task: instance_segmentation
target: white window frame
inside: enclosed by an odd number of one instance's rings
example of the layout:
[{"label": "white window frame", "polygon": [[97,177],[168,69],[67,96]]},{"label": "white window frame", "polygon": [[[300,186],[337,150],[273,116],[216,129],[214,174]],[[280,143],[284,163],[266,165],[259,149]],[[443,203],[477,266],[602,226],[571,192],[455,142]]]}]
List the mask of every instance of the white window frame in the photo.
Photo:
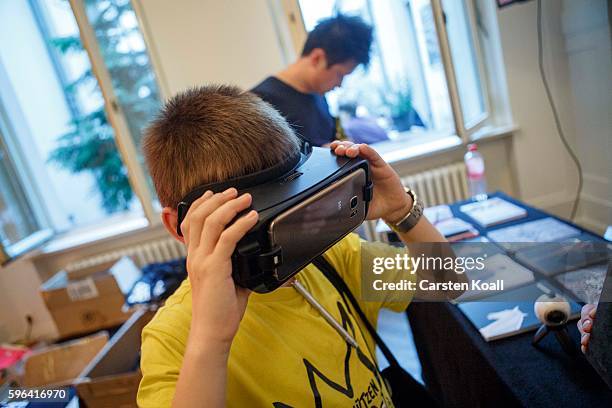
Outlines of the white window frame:
[{"label": "white window frame", "polygon": [[483,49],[480,36],[477,29],[477,21],[475,5],[472,0],[457,0],[464,1],[466,8],[468,21],[468,25],[474,49],[477,71],[480,78],[480,84],[482,88],[483,96],[484,113],[472,123],[466,124],[465,130],[470,140],[472,135],[480,129],[486,124],[487,120],[491,118],[492,107],[489,94],[489,79],[485,66]]},{"label": "white window frame", "polygon": [[144,214],[150,224],[160,224],[159,212],[155,209],[152,196],[148,186],[145,172],[138,160],[137,148],[131,136],[125,115],[114,91],[111,78],[104,61],[94,32],[87,16],[83,0],[69,0],[79,31],[82,43],[90,59],[92,70],[101,90],[104,101],[104,107],[108,120],[114,131],[117,148],[121,158],[127,169],[129,182],[135,194],[140,201]]}]

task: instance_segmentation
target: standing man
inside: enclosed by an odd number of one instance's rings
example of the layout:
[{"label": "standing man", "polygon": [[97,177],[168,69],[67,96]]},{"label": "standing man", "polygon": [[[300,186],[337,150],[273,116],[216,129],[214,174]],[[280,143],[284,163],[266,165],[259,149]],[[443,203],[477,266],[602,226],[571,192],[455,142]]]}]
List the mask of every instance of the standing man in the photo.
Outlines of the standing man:
[{"label": "standing man", "polygon": [[315,146],[320,146],[331,143],[336,138],[336,123],[330,113],[324,94],[341,85],[344,77],[352,72],[359,64],[368,65],[370,58],[370,49],[372,41],[372,28],[360,18],[340,15],[330,18],[321,20],[309,34],[300,57],[293,63],[275,75],[267,78],[255,87],[251,91],[275,107],[287,120],[297,134]]}]

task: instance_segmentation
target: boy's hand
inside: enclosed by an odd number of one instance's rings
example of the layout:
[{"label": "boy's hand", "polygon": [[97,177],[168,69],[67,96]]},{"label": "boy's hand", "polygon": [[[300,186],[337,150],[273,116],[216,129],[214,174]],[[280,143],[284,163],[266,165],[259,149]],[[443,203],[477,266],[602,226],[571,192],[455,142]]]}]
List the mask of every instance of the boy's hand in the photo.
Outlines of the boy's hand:
[{"label": "boy's hand", "polygon": [[369,162],[371,174],[371,178],[374,185],[374,194],[368,210],[367,219],[372,220],[380,218],[393,223],[400,221],[407,213],[412,206],[412,200],[405,190],[398,175],[392,167],[382,159],[382,158],[373,148],[366,144],[355,144],[349,141],[333,141],[330,146],[331,150],[337,155],[352,158],[359,156],[365,159]]},{"label": "boy's hand", "polygon": [[595,316],[597,308],[594,304],[587,304],[582,307],[581,313],[581,317],[577,324],[579,331],[581,334],[581,349],[584,354],[587,350],[593,324],[593,320]]},{"label": "boy's hand", "polygon": [[252,199],[249,193],[238,197],[236,188],[231,188],[222,193],[213,194],[210,190],[206,192],[192,204],[181,226],[187,249],[187,269],[192,291],[192,317],[189,346],[209,350],[213,348],[218,351],[228,352],[246,308],[249,290],[236,286],[232,278],[232,269],[231,256],[237,243],[257,222],[258,214],[254,210],[243,216],[230,226],[227,226],[238,214],[250,206]]}]

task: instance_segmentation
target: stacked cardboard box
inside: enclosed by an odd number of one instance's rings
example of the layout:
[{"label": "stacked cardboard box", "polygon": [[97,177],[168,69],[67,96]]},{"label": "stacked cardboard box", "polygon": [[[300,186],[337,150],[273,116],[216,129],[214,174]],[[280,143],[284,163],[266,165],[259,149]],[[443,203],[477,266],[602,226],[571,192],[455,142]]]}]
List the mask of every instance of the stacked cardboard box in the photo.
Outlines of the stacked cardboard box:
[{"label": "stacked cardboard box", "polygon": [[41,294],[50,313],[54,320],[61,338],[71,337],[88,333],[102,329],[120,325],[128,319],[131,313],[124,311],[125,296],[133,284],[141,275],[139,268],[128,258],[123,258],[116,262],[110,262],[70,272],[60,271],[41,286]]}]

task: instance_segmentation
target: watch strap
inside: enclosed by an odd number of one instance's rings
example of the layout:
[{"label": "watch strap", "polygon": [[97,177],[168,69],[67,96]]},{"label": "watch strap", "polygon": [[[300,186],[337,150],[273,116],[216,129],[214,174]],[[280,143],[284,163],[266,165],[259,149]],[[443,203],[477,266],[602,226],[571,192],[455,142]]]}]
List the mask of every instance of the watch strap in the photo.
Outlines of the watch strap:
[{"label": "watch strap", "polygon": [[412,197],[413,202],[412,206],[408,212],[401,220],[396,223],[387,222],[387,224],[391,229],[397,233],[405,233],[411,230],[418,222],[423,214],[424,207],[423,203],[417,195],[410,189],[406,187],[406,193]]}]

